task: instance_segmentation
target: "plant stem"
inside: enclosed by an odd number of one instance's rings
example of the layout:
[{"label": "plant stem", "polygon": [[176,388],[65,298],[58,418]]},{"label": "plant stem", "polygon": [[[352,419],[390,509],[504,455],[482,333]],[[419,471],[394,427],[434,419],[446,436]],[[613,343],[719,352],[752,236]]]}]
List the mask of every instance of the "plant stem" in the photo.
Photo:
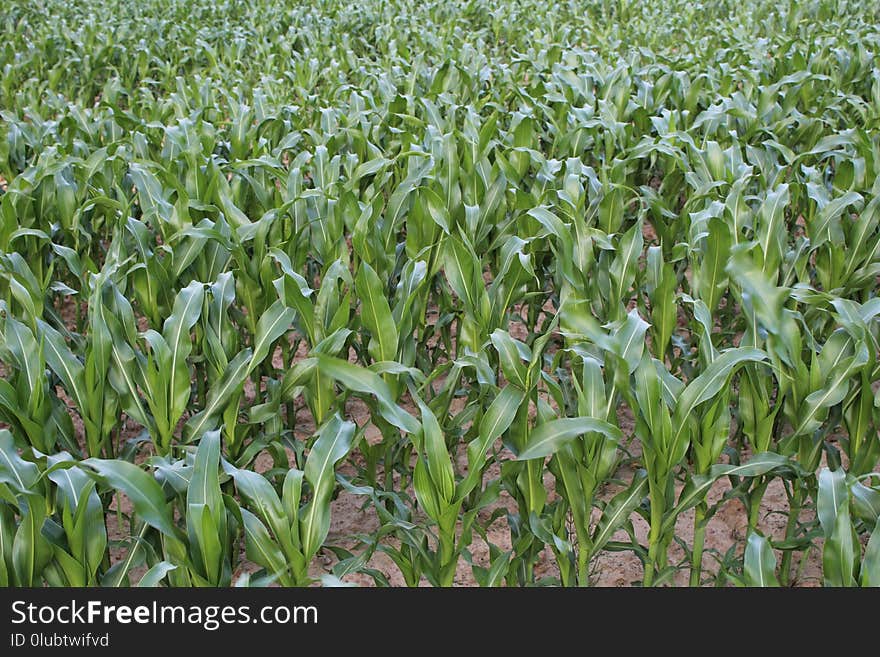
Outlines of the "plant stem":
[{"label": "plant stem", "polygon": [[659,563],[661,556],[661,532],[664,506],[659,499],[655,495],[651,495],[651,516],[650,525],[648,558],[645,567],[643,586],[648,587],[652,586],[655,574],[656,567]]},{"label": "plant stem", "polygon": [[701,583],[701,579],[702,557],[703,553],[706,527],[706,520],[707,506],[705,502],[700,502],[695,509],[694,524],[694,534],[690,578],[689,583],[691,587],[699,587]]},{"label": "plant stem", "polygon": [[589,533],[580,527],[576,527],[576,531],[578,539],[577,568],[578,568],[577,577],[577,585],[581,587],[589,586],[589,564],[592,553],[589,548],[590,540]]},{"label": "plant stem", "polygon": [[[785,539],[788,540],[794,538],[795,533],[803,501],[803,489],[798,486],[796,486],[793,492],[788,518],[786,526]],[[793,556],[793,550],[784,550],[780,566],[779,580],[781,586],[788,586],[790,582],[791,565]]]},{"label": "plant stem", "polygon": [[438,555],[440,558],[440,573],[439,582],[441,587],[452,587],[456,571],[457,560],[457,556],[455,552],[455,534],[453,525],[452,533],[440,530],[439,537]]},{"label": "plant stem", "polygon": [[763,497],[769,483],[762,476],[754,487],[753,491],[749,497],[749,507],[748,526],[749,532],[754,531],[757,527],[760,512],[760,508]]}]

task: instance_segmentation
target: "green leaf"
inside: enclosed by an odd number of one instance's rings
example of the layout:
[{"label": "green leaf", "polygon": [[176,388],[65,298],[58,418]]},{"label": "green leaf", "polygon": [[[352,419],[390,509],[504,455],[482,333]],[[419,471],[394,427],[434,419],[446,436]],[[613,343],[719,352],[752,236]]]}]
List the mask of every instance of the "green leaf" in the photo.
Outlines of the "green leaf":
[{"label": "green leaf", "polygon": [[371,335],[369,351],[375,361],[391,361],[396,359],[398,343],[398,336],[397,327],[392,317],[390,306],[384,292],[384,287],[372,267],[367,262],[361,262],[355,282],[356,290],[361,303],[361,318]]},{"label": "green leaf", "polygon": [[827,536],[822,552],[823,573],[825,586],[850,587],[856,585],[854,577],[855,553],[855,547],[853,539],[853,529],[850,518],[848,499],[844,499],[838,509],[833,531]]},{"label": "green leaf", "polygon": [[789,185],[784,183],[770,191],[768,191],[759,211],[757,221],[757,233],[761,250],[763,254],[763,265],[762,269],[765,274],[776,273],[785,251],[785,246],[788,236],[784,220],[784,211],[790,200]]},{"label": "green leaf", "polygon": [[759,362],[767,358],[766,353],[759,349],[748,347],[741,347],[731,349],[721,354],[698,375],[694,380],[690,382],[679,396],[673,419],[673,431],[666,462],[671,467],[683,458],[688,446],[687,438],[688,420],[693,417],[696,407],[700,404],[713,398],[724,387],[736,368],[747,362]]},{"label": "green leaf", "polygon": [[746,584],[753,587],[779,587],[779,582],[775,575],[776,559],[768,540],[763,536],[753,531],[748,537],[744,555],[744,561],[743,572]]},{"label": "green leaf", "polygon": [[479,435],[469,443],[467,448],[468,462],[468,471],[466,477],[459,482],[455,495],[455,500],[462,500],[469,494],[480,481],[486,461],[486,455],[493,442],[502,435],[510,427],[526,397],[526,393],[515,386],[507,386],[500,391],[481,418],[479,426]]},{"label": "green leaf", "polygon": [[271,345],[289,329],[296,315],[296,310],[286,307],[280,300],[273,303],[261,316],[257,324],[253,347],[253,354],[247,369],[248,375],[264,360],[269,353]]},{"label": "green leaf", "polygon": [[524,364],[522,353],[515,340],[507,332],[497,328],[490,336],[493,345],[498,353],[501,367],[506,379],[523,390],[528,390],[527,377],[527,368]]},{"label": "green leaf", "polygon": [[345,387],[361,393],[375,396],[379,403],[381,413],[386,420],[398,428],[409,433],[415,433],[419,431],[419,424],[413,417],[394,402],[389,388],[380,376],[367,369],[351,364],[346,361],[318,353],[316,356],[318,371],[338,381]]},{"label": "green leaf", "polygon": [[732,243],[730,229],[727,223],[718,217],[711,217],[708,222],[708,234],[706,238],[705,252],[698,269],[695,273],[699,295],[711,312],[715,310],[727,284],[726,269]]},{"label": "green leaf", "polygon": [[426,460],[426,464],[434,487],[443,503],[448,504],[452,501],[455,490],[455,480],[452,462],[446,444],[442,430],[435,415],[427,405],[416,395],[415,399],[421,412],[422,426],[421,442]]},{"label": "green leaf", "polygon": [[141,578],[136,586],[139,587],[158,587],[162,579],[170,572],[178,567],[166,561],[160,561],[150,568]]},{"label": "green leaf", "polygon": [[248,506],[255,510],[264,523],[272,530],[278,540],[283,544],[290,544],[290,518],[295,518],[299,508],[293,508],[285,511],[275,490],[267,479],[259,473],[226,465],[226,470],[233,478],[238,492],[246,502]]},{"label": "green leaf", "polygon": [[228,365],[221,379],[209,391],[205,409],[191,417],[184,426],[183,433],[185,441],[190,442],[194,441],[203,433],[211,428],[225,408],[227,404],[244,383],[252,360],[252,353],[250,349],[246,349],[238,353]]},{"label": "green leaf", "polygon": [[77,407],[84,416],[89,416],[90,408],[88,402],[89,396],[85,388],[84,368],[82,364],[68,347],[60,333],[40,319],[37,323],[43,342],[44,348],[43,352],[47,363],[53,371],[61,380],[65,388],[69,393]]},{"label": "green leaf", "polygon": [[204,505],[210,508],[212,512],[217,513],[223,508],[223,504],[218,473],[218,469],[220,461],[220,431],[212,431],[206,433],[201,439],[198,446],[186,498],[188,505]]},{"label": "green leaf", "polygon": [[151,221],[154,226],[170,222],[173,212],[173,206],[166,200],[160,180],[144,165],[139,163],[133,163],[130,168],[129,173],[137,190],[141,209],[144,219]]},{"label": "green leaf", "polygon": [[817,500],[817,513],[821,526],[826,538],[830,538],[836,526],[839,508],[844,502],[848,503],[849,497],[846,484],[846,474],[843,469],[832,471],[827,468],[823,468],[819,475],[819,488]]},{"label": "green leaf", "polygon": [[155,479],[136,465],[124,461],[89,458],[79,463],[86,473],[114,489],[123,493],[129,498],[136,513],[146,522],[170,538],[176,538],[177,533],[172,519],[171,508],[166,502],[161,487]]},{"label": "green leaf", "polygon": [[[794,432],[795,436],[807,434],[816,429],[821,423],[820,419],[823,410],[840,403],[846,395],[849,387],[849,381],[852,376],[867,364],[869,357],[865,344],[859,344],[856,353],[852,357],[841,359],[835,358],[834,365],[825,375],[826,384],[806,397],[803,402],[798,412],[799,422]],[[842,348],[839,355],[843,355],[846,351]],[[826,342],[826,349],[830,349]]]},{"label": "green leaf", "polygon": [[609,423],[595,418],[585,417],[554,419],[536,427],[532,431],[524,448],[517,456],[517,460],[524,460],[547,457],[575,438],[590,432],[600,433],[613,440],[618,441],[623,437],[620,429]]},{"label": "green leaf", "polygon": [[16,491],[23,494],[33,492],[39,477],[39,470],[36,464],[28,462],[21,458],[16,449],[11,432],[7,429],[0,429],[0,483],[8,484]]},{"label": "green leaf", "polygon": [[13,570],[17,586],[24,587],[36,587],[40,582],[39,578],[51,559],[53,554],[51,546],[42,534],[41,529],[46,518],[46,501],[38,494],[22,494],[19,498],[19,511],[21,518],[13,540],[11,553]]},{"label": "green leaf", "polygon": [[618,530],[625,524],[647,493],[648,487],[648,478],[645,470],[637,470],[629,487],[613,497],[604,508],[596,528],[591,549],[594,555],[604,548]]},{"label": "green leaf", "polygon": [[876,523],[868,541],[862,561],[860,572],[860,582],[862,587],[876,587],[880,586],[880,522]]},{"label": "green leaf", "polygon": [[443,262],[444,272],[451,287],[464,305],[465,309],[472,313],[476,312],[478,300],[478,293],[474,284],[478,259],[465,243],[455,236],[450,236],[444,241],[445,247],[443,251]]},{"label": "green leaf", "polygon": [[32,394],[40,386],[43,378],[40,357],[41,351],[31,331],[23,324],[12,317],[8,315],[3,323],[4,332],[3,337],[3,346],[10,351],[17,369],[24,372],[27,392]]},{"label": "green leaf", "polygon": [[312,500],[303,508],[301,527],[303,553],[309,558],[316,553],[323,543],[329,530],[330,522],[329,503],[335,484],[335,466],[351,449],[356,426],[353,422],[343,421],[337,413],[318,431],[318,437],[309,453],[304,470],[304,478],[311,484],[313,492]]},{"label": "green leaf", "polygon": [[252,561],[264,567],[271,573],[281,576],[282,582],[286,581],[286,574],[289,569],[283,553],[273,541],[265,527],[255,515],[242,508],[242,515],[246,540],[246,556]]},{"label": "green leaf", "polygon": [[168,407],[170,424],[174,425],[186,409],[191,390],[190,372],[187,361],[192,349],[192,342],[190,338],[190,331],[198,320],[203,307],[204,293],[204,284],[194,281],[179,292],[175,299],[171,315],[163,323],[163,336],[170,350],[170,358],[167,364],[168,370],[163,374],[167,377]]}]

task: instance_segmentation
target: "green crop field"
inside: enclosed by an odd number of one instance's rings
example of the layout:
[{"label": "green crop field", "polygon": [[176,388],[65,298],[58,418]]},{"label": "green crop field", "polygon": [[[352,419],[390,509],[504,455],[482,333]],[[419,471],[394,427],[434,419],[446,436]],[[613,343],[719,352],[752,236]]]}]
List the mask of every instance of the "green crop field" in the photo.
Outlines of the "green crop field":
[{"label": "green crop field", "polygon": [[0,17],[0,586],[603,585],[670,586],[880,586],[880,140],[880,5],[870,0],[582,0],[390,0],[287,2],[280,0],[9,0]]}]

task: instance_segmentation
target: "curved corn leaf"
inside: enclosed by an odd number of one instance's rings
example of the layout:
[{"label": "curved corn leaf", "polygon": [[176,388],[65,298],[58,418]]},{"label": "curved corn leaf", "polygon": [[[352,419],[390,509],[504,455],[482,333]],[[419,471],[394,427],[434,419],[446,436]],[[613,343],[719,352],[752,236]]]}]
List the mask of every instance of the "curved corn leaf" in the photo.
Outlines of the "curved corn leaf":
[{"label": "curved corn leaf", "polygon": [[585,417],[565,418],[553,420],[537,426],[531,432],[524,448],[517,456],[517,460],[525,460],[545,457],[554,453],[568,442],[581,435],[592,432],[600,433],[615,441],[621,440],[622,436],[620,429],[609,423],[595,418]]}]

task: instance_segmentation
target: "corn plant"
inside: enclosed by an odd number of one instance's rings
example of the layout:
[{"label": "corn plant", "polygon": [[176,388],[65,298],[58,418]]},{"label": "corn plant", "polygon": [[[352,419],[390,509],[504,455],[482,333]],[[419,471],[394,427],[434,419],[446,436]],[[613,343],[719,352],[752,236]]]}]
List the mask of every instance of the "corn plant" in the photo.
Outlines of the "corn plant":
[{"label": "corn plant", "polygon": [[[281,497],[263,476],[252,471],[229,468],[229,472],[247,507],[241,510],[248,554],[254,562],[264,567],[268,575],[284,585],[305,585],[310,581],[309,566],[326,538],[330,523],[329,504],[335,485],[335,466],[351,449],[355,434],[355,424],[341,420],[338,415],[331,418],[318,432],[309,453],[303,470],[291,468],[284,477]],[[304,482],[309,486],[304,491]]]},{"label": "corn plant", "polygon": [[[374,583],[585,586],[612,580],[621,553],[644,564],[633,585],[875,585],[876,471],[880,462],[880,161],[876,134],[880,125],[879,8],[866,0],[745,0],[740,4],[649,0],[634,7],[609,0],[586,3],[372,0],[361,3],[189,2],[44,1],[39,8],[13,0],[0,21],[0,412],[0,583],[17,586],[76,585],[205,586],[338,583],[365,576]],[[735,517],[746,529],[728,539],[708,527]]]}]

